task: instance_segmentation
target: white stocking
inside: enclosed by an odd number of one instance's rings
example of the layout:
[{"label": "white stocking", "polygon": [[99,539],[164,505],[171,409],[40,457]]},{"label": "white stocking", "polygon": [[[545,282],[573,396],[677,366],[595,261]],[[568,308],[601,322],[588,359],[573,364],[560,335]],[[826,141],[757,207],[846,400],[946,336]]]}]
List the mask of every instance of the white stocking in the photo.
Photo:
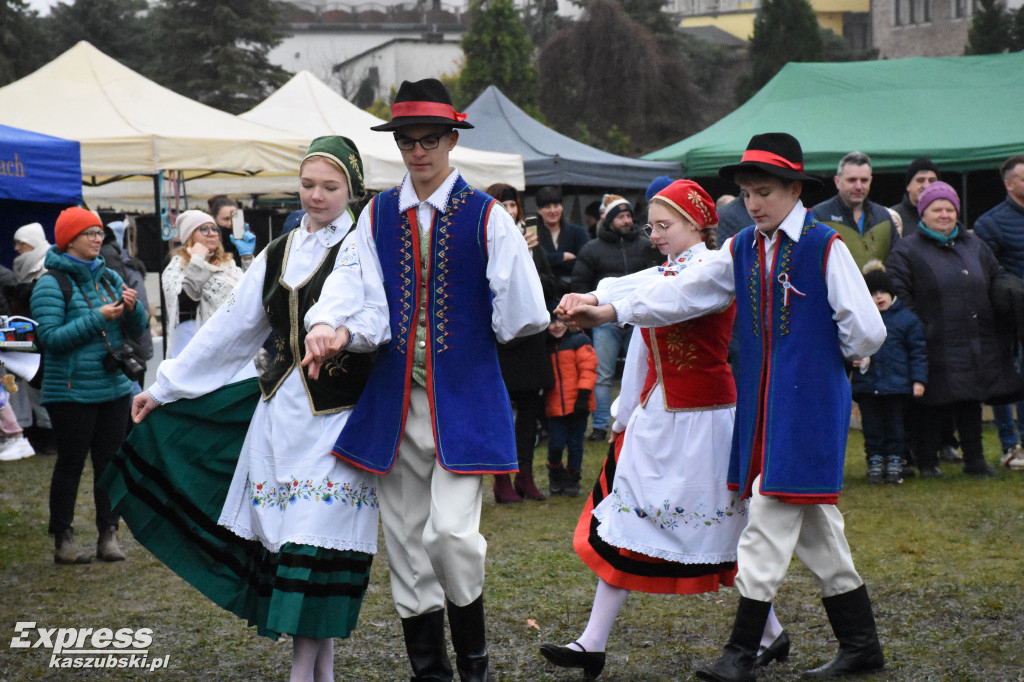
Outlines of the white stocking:
[{"label": "white stocking", "polygon": [[314,671],[319,645],[319,640],[307,637],[293,636],[293,655],[290,682],[312,682],[314,678]]},{"label": "white stocking", "polygon": [[573,643],[567,646],[576,649],[582,648],[588,652],[605,652],[608,637],[613,624],[629,593],[629,590],[612,586],[603,580],[599,579],[589,621],[584,633]]},{"label": "white stocking", "polygon": [[772,605],[767,618],[760,645],[760,649],[764,649],[771,645],[783,630]]},{"label": "white stocking", "polygon": [[334,682],[333,667],[333,637],[315,640],[319,644],[314,671],[314,682]]}]

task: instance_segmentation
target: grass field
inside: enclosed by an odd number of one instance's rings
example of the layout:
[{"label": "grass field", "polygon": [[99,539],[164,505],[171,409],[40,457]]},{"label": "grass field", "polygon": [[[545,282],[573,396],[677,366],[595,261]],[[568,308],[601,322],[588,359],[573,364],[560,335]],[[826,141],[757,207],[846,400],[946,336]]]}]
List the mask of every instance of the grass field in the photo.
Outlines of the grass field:
[{"label": "grass field", "polygon": [[[292,642],[262,639],[235,617],[213,605],[133,542],[126,528],[120,535],[127,562],[57,567],[52,561],[52,540],[46,533],[48,487],[53,458],[38,457],[0,464],[0,680],[287,680]],[[869,680],[1024,682],[1024,473],[1003,471],[993,480],[965,478],[953,465],[943,465],[947,477],[939,480],[911,480],[896,488],[867,485],[859,431],[851,431],[845,490],[839,504],[857,565],[871,594],[889,667]],[[496,680],[577,680],[579,675],[551,667],[536,652],[541,641],[568,642],[585,626],[596,579],[571,551],[571,533],[585,499],[562,498],[498,507],[487,490],[481,527],[489,543],[485,596],[493,675]],[[738,595],[734,589],[688,597],[635,594],[628,599],[610,639],[604,681],[688,680],[697,666],[716,657],[730,629]],[[50,656],[43,648],[10,648],[16,622],[33,621],[40,628],[152,628],[151,658],[165,658],[169,667],[158,670],[60,670],[48,668]],[[337,680],[407,680],[409,676],[399,621],[391,603],[386,555],[377,558],[358,628],[351,639],[335,642],[335,669]],[[787,680],[830,659],[836,647],[811,575],[795,560],[775,603],[779,616],[793,637],[793,651],[787,663],[772,665],[758,679]],[[80,543],[94,544],[91,471],[87,468],[78,497],[76,528]],[[604,454],[605,446],[588,442],[583,481],[593,483]],[[988,459],[997,464],[998,440],[989,428],[985,434]]]}]

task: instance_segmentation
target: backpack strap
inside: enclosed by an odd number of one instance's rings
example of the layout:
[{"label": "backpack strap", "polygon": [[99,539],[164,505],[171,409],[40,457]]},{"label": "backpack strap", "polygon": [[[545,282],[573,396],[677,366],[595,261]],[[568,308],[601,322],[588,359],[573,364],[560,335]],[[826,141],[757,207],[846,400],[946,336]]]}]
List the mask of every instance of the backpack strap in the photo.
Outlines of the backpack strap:
[{"label": "backpack strap", "polygon": [[72,296],[72,287],[71,280],[65,272],[55,269],[48,269],[44,274],[50,274],[57,282],[63,297],[64,303],[66,308]]},{"label": "backpack strap", "polygon": [[[71,300],[72,292],[72,283],[70,278],[64,271],[55,269],[48,269],[44,274],[50,274],[57,282],[63,297],[65,309]],[[119,297],[116,293],[116,283],[110,270],[105,270],[101,277],[101,281],[110,296],[116,301]]]}]

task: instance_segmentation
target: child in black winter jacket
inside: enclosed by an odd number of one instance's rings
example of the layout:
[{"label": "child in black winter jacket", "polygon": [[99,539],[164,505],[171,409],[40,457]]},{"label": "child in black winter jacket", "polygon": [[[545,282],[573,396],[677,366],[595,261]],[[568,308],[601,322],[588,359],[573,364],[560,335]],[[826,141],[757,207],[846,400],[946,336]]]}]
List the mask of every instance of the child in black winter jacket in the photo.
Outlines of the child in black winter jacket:
[{"label": "child in black winter jacket", "polygon": [[869,358],[856,362],[852,380],[853,396],[860,408],[867,460],[869,482],[899,484],[902,480],[904,441],[904,414],[911,397],[920,397],[924,394],[928,368],[926,341],[920,321],[913,312],[894,297],[894,288],[888,275],[883,269],[867,271],[864,279],[879,310],[887,331],[887,337],[881,348]]}]

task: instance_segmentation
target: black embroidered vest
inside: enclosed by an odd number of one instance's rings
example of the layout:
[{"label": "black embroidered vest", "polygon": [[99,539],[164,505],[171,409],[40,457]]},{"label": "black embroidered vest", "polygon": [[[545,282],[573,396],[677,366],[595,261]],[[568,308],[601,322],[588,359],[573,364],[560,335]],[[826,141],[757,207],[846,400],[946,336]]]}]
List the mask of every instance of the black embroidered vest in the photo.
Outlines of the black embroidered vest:
[{"label": "black embroidered vest", "polygon": [[329,249],[314,271],[294,289],[282,281],[293,232],[273,241],[267,248],[267,265],[263,291],[263,305],[272,328],[276,356],[259,378],[260,387],[265,400],[270,400],[293,369],[300,372],[313,415],[329,414],[353,407],[362,392],[368,378],[376,353],[352,353],[344,351],[324,364],[317,380],[309,379],[305,368],[298,366],[304,356],[306,331],[303,322],[306,312],[316,303],[325,281],[333,269],[342,242]]}]

